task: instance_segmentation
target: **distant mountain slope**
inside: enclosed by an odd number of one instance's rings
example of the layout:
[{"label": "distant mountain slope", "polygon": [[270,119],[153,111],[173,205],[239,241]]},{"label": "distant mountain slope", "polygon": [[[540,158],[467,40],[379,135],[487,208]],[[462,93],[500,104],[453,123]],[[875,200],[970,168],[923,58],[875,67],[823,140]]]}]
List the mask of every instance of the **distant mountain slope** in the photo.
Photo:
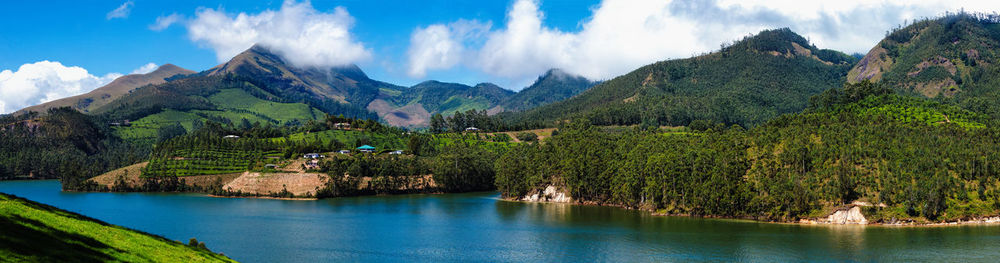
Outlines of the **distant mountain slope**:
[{"label": "distant mountain slope", "polygon": [[132,74],[120,77],[106,85],[84,94],[60,99],[22,109],[18,112],[36,111],[34,112],[44,112],[51,108],[64,107],[71,107],[83,112],[88,112],[107,104],[137,88],[147,85],[164,83],[169,78],[178,75],[194,74],[196,72],[189,70],[170,64],[166,64],[161,66],[154,71],[146,74]]},{"label": "distant mountain slope", "polygon": [[486,110],[491,114],[507,111],[521,111],[562,100],[574,96],[598,83],[582,77],[570,74],[557,69],[552,69],[541,76],[530,86],[516,93],[490,83],[482,83],[472,86],[456,83],[450,83],[435,81],[426,81],[388,96],[383,96],[369,104],[368,109],[377,112],[383,120],[392,125],[411,127],[423,127],[429,124],[430,117],[434,114],[450,115],[457,111],[464,112],[470,110]]},{"label": "distant mountain slope", "polygon": [[482,83],[472,86],[455,83],[448,83],[436,81],[425,81],[391,96],[385,96],[372,102],[368,108],[379,113],[380,117],[388,123],[397,126],[419,127],[426,126],[429,122],[431,115],[438,113],[450,114],[456,111],[479,110],[486,110],[499,111],[498,106],[515,93],[490,83]]},{"label": "distant mountain slope", "polygon": [[1000,68],[1000,17],[995,16],[960,13],[916,22],[908,26],[894,30],[865,56],[857,64],[849,73],[848,81],[857,82],[868,79],[902,91],[925,97],[941,97],[952,98],[966,108],[1000,117],[1000,107],[995,104],[1000,95]]},{"label": "distant mountain slope", "polygon": [[355,65],[327,68],[303,68],[295,67],[285,62],[280,56],[269,51],[266,47],[255,45],[227,62],[200,74],[210,76],[222,76],[228,74],[250,77],[268,84],[266,88],[277,95],[287,99],[297,100],[316,99],[322,100],[331,99],[338,102],[351,104],[363,108],[384,90],[388,91],[404,89],[402,87],[370,79],[362,70]]},{"label": "distant mountain slope", "polygon": [[557,121],[578,117],[590,118],[596,124],[615,125],[642,124],[653,125],[688,125],[691,121],[703,119],[730,124],[756,125],[782,114],[800,111],[806,107],[810,96],[841,85],[855,58],[836,51],[818,49],[801,36],[786,28],[763,31],[716,52],[692,58],[664,61],[645,66],[627,74],[599,84],[575,97],[513,115],[515,122]]},{"label": "distant mountain slope", "polygon": [[509,97],[502,105],[505,111],[521,111],[552,103],[564,100],[580,93],[599,83],[580,76],[573,75],[558,69],[551,69],[541,76],[530,86]]},{"label": "distant mountain slope", "polygon": [[929,20],[923,20],[893,31],[875,47],[850,71],[849,81],[856,82],[867,79],[883,83],[900,90],[913,92],[928,97],[946,96],[951,97],[967,89],[986,85],[994,87],[997,79],[991,76],[999,70],[996,64],[998,56],[997,48],[1000,44],[1000,25],[998,20],[962,13]]}]

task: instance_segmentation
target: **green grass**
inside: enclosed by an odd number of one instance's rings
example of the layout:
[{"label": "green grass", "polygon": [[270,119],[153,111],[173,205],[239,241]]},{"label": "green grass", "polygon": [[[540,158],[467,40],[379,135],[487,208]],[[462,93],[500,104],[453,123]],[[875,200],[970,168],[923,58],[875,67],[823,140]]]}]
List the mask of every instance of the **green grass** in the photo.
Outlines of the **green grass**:
[{"label": "green grass", "polygon": [[157,236],[109,224],[84,216],[28,200],[0,193],[0,261],[23,262],[106,262],[110,261],[125,262],[234,262],[224,256]]},{"label": "green grass", "polygon": [[445,114],[452,114],[456,111],[464,112],[470,110],[481,110],[489,108],[489,102],[482,98],[470,99],[465,98],[457,96],[452,96],[438,107],[438,112]]},{"label": "green grass", "polygon": [[258,113],[283,123],[287,121],[296,120],[304,121],[307,120],[312,120],[323,117],[322,112],[314,109],[307,105],[302,103],[282,103],[269,101],[260,99],[253,96],[241,89],[225,89],[209,97],[210,102],[224,109],[237,109],[246,110]]},{"label": "green grass", "polygon": [[176,123],[181,124],[186,130],[190,131],[193,127],[192,121],[204,119],[194,113],[183,112],[172,110],[166,110],[156,114],[150,115],[132,122],[130,127],[124,127],[116,128],[116,131],[121,138],[132,140],[138,140],[156,138],[158,134],[158,130],[162,127]]}]

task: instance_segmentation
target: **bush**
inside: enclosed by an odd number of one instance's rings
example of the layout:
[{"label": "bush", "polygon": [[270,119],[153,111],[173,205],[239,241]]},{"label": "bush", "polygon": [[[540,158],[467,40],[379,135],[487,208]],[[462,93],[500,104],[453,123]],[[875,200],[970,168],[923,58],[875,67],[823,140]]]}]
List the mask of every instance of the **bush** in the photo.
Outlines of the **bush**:
[{"label": "bush", "polygon": [[517,139],[521,141],[528,142],[536,141],[538,140],[538,136],[534,133],[526,132],[520,132],[515,135]]}]

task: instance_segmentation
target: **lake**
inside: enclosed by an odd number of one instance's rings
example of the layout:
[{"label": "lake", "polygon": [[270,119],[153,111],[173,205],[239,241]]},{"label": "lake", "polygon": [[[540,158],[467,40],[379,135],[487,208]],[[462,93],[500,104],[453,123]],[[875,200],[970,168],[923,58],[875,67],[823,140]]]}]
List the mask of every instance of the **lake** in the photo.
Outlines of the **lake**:
[{"label": "lake", "polygon": [[58,181],[0,181],[0,192],[9,193],[116,224],[185,242],[194,236],[211,249],[243,262],[396,261],[582,262],[601,261],[657,262],[686,261],[763,262],[786,261],[929,261],[994,262],[1000,259],[1000,226],[913,227],[811,226],[761,223],[748,221],[652,216],[643,212],[606,207],[519,203],[498,200],[498,193],[382,196],[326,199],[315,201],[298,201],[234,198],[215,198],[197,194],[123,193],[85,193],[61,192]]}]

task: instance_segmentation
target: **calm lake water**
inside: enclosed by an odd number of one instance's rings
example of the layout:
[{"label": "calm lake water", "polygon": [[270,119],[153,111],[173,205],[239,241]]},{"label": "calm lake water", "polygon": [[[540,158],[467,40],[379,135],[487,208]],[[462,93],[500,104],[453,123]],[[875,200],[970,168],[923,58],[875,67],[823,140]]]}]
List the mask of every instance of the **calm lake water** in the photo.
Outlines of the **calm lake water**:
[{"label": "calm lake water", "polygon": [[925,228],[797,226],[726,220],[650,216],[642,212],[603,207],[519,203],[500,201],[497,193],[387,196],[327,199],[316,201],[296,201],[207,197],[195,194],[91,193],[60,192],[58,181],[0,181],[0,192],[9,193],[116,224],[186,242],[191,236],[205,242],[209,248],[243,262],[410,261],[571,262],[613,261],[646,262],[697,261],[745,261],[756,262],[799,261],[1000,262],[1000,226],[972,226]]}]

